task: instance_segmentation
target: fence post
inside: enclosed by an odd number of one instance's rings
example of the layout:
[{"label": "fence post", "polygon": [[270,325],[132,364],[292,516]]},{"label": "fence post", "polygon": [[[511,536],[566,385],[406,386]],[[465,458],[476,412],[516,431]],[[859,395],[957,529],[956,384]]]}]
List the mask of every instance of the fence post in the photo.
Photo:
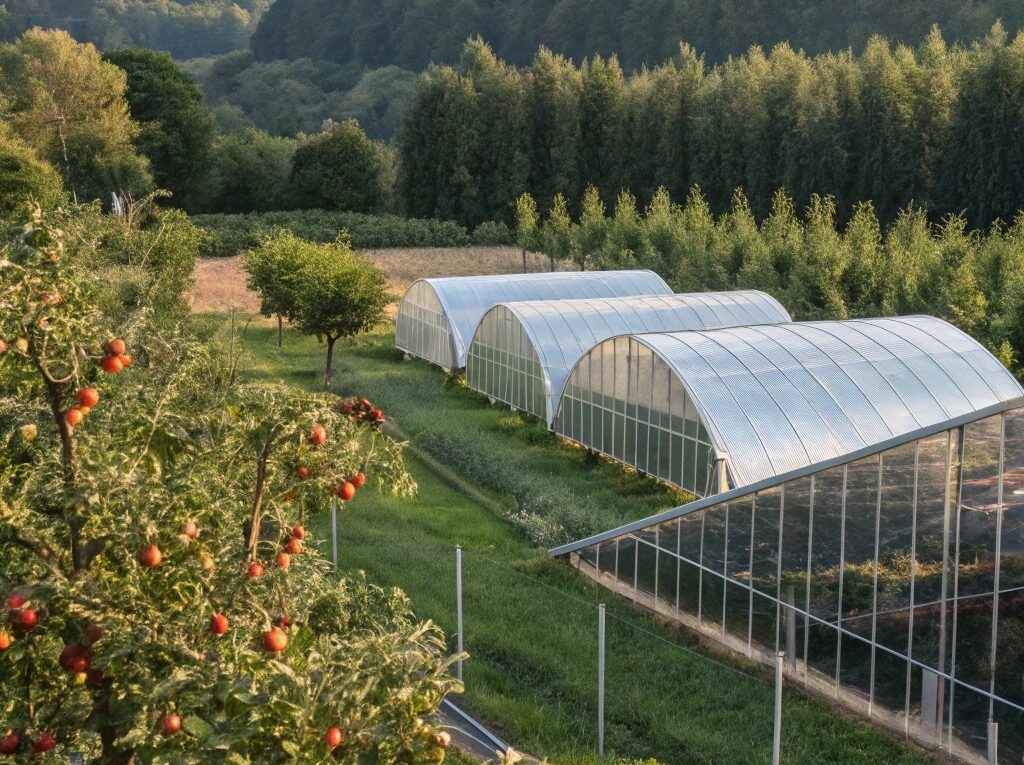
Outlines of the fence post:
[{"label": "fence post", "polygon": [[775,687],[774,720],[773,745],[773,757],[772,761],[773,765],[780,765],[781,736],[782,698],[784,667],[787,654],[783,651],[777,652]]},{"label": "fence post", "polygon": [[606,608],[604,603],[600,603],[598,615],[598,751],[600,759],[604,759],[604,712],[605,690],[605,626]]},{"label": "fence post", "polygon": [[462,580],[462,552],[461,545],[456,545],[455,549],[456,553],[456,595],[457,617],[457,652],[460,657],[457,662],[456,669],[456,675],[458,680],[462,683],[463,677],[463,661],[461,657],[463,650],[463,603]]},{"label": "fence post", "polygon": [[337,525],[337,511],[338,501],[337,497],[333,497],[331,504],[331,524],[332,546],[332,562],[335,570],[337,570],[338,564],[338,548]]},{"label": "fence post", "polygon": [[998,765],[998,722],[989,722],[988,727],[988,761],[989,765]]}]

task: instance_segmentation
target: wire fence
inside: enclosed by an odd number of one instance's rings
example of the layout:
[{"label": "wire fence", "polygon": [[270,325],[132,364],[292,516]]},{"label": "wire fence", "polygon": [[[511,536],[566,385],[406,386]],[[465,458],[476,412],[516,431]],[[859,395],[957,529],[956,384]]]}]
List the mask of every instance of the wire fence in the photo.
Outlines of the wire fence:
[{"label": "wire fence", "polygon": [[[468,703],[485,718],[509,720],[508,708],[515,709],[513,729],[504,731],[509,739],[539,755],[584,762],[607,756],[652,757],[664,763],[689,762],[772,763],[775,699],[770,675],[700,651],[687,633],[664,627],[608,592],[584,584],[575,573],[555,561],[529,562],[524,570],[476,550],[461,550],[461,602],[462,644],[469,657],[462,668]],[[497,673],[516,680],[513,688],[499,686]],[[534,714],[544,717],[543,730],[530,719]]]}]

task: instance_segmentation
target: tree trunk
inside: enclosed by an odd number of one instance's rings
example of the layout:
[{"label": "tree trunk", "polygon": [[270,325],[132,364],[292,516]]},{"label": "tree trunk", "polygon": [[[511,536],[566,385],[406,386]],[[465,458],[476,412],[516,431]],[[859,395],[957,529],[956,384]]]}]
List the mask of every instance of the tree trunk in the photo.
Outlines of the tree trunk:
[{"label": "tree trunk", "polygon": [[279,313],[277,317],[278,333],[277,343],[280,348],[282,345],[282,337],[283,331],[282,326],[283,322],[282,317]]},{"label": "tree trunk", "polygon": [[329,387],[331,383],[333,374],[333,355],[334,345],[338,337],[333,337],[329,335],[326,337],[327,349],[327,356],[324,383],[324,387]]},{"label": "tree trunk", "polygon": [[549,255],[550,265],[550,271],[553,272],[555,271],[555,259],[553,256]]},{"label": "tree trunk", "polygon": [[522,250],[523,273],[527,273],[527,252],[525,246]]},{"label": "tree trunk", "polygon": [[267,464],[270,447],[269,440],[260,451],[257,462],[256,481],[253,503],[253,507],[247,543],[248,561],[256,560],[256,556],[260,533],[262,513],[262,502],[266,478]]}]

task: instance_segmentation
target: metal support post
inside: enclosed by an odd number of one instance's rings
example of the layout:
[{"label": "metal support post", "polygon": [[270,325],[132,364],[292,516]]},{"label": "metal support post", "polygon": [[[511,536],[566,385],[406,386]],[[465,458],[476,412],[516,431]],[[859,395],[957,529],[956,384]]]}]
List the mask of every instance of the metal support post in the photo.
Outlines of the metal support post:
[{"label": "metal support post", "polygon": [[605,639],[606,607],[602,602],[599,606],[598,619],[598,751],[600,759],[604,759],[604,712],[605,690]]},{"label": "metal support post", "polygon": [[456,667],[456,677],[461,683],[463,679],[463,661],[461,657],[464,645],[463,638],[463,600],[462,577],[462,552],[461,545],[456,545],[456,595],[457,617],[457,652],[460,657],[457,662]]},{"label": "metal support post", "polygon": [[774,722],[773,745],[773,757],[772,761],[773,765],[780,765],[781,738],[782,698],[784,667],[787,654],[783,651],[777,652],[775,687]]}]

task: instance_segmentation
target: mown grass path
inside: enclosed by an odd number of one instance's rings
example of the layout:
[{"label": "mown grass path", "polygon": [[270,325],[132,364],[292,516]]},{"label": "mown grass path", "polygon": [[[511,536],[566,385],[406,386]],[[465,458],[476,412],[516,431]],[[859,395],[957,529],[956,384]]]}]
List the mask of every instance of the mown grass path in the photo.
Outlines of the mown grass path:
[{"label": "mown grass path", "polygon": [[[415,499],[399,500],[373,489],[372,479],[339,518],[340,566],[348,572],[362,571],[375,583],[403,588],[418,614],[438,622],[451,637],[455,630],[454,544],[464,548],[466,692],[460,701],[515,745],[559,763],[596,763],[596,603],[606,601],[609,609],[606,720],[606,747],[623,757],[655,757],[663,763],[757,764],[770,762],[772,690],[768,677],[759,670],[697,647],[691,635],[663,626],[554,560],[493,508],[514,506],[517,499],[478,485],[477,489],[494,502],[476,503],[411,456],[407,462],[421,489]],[[446,435],[448,443],[433,456],[456,454],[458,449],[484,449],[488,452],[463,458],[473,471],[481,471],[480,459],[497,471],[531,471],[520,478],[544,491],[561,483],[586,507],[601,507],[602,522],[646,515],[672,503],[667,491],[607,463],[589,464],[582,453],[553,442],[539,425],[509,422],[509,415],[463,389],[444,389],[442,373],[418,362],[402,362],[385,331],[349,343],[339,349],[338,390],[344,394],[363,393],[382,405],[394,423],[417,444]],[[861,722],[848,720],[821,702],[787,691],[784,709],[783,762],[804,765],[863,765],[928,763],[936,761]],[[298,386],[313,387],[319,378],[323,349],[313,341],[286,331],[284,347],[277,348],[272,326],[253,325],[242,343],[249,356],[243,375],[277,378]],[[310,524],[315,536],[329,538],[329,518]]]}]

